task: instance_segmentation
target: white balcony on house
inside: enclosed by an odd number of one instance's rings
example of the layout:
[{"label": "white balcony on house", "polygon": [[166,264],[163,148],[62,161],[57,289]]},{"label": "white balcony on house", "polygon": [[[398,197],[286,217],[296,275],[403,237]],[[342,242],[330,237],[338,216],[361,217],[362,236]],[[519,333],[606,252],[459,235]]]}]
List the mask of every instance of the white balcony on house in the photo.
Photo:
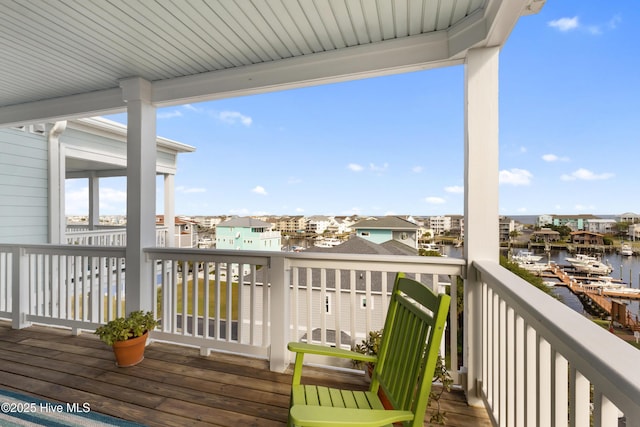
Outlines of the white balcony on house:
[{"label": "white balcony on house", "polygon": [[[127,235],[126,228],[110,226],[98,226],[90,231],[88,226],[77,226],[67,226],[67,230],[65,234],[65,243],[71,245],[96,246],[126,246],[126,241]],[[156,242],[155,246],[160,247],[171,246],[169,236],[168,227],[162,226],[156,226]]]},{"label": "white balcony on house", "polygon": [[[369,330],[377,328],[384,315],[390,275],[400,270],[414,275],[426,285],[453,293],[452,315],[443,349],[451,360],[450,369],[470,405],[486,408],[493,425],[529,425],[616,426],[623,415],[627,426],[640,426],[640,373],[637,369],[638,351],[499,266],[498,183],[498,58],[513,26],[543,6],[544,0],[474,0],[421,2],[410,0],[358,2],[336,0],[325,2],[253,2],[169,2],[145,4],[144,16],[126,0],[108,2],[42,3],[36,15],[27,1],[14,1],[0,17],[0,28],[11,28],[15,36],[0,45],[6,79],[0,79],[0,128],[47,123],[46,130],[55,138],[68,120],[127,111],[126,156],[127,198],[126,246],[62,245],[64,233],[57,187],[75,163],[73,174],[94,169],[82,167],[83,155],[61,167],[61,157],[55,145],[41,151],[55,166],[46,180],[53,194],[40,225],[48,232],[39,242],[0,238],[0,317],[10,320],[13,329],[27,329],[35,323],[65,327],[75,332],[92,329],[127,310],[154,310],[162,322],[153,339],[198,347],[203,355],[217,351],[267,360],[270,371],[285,371],[291,359],[285,344],[290,340],[310,340],[337,346],[352,344]],[[155,200],[159,157],[155,123],[157,107],[254,94],[318,84],[456,65],[465,67],[464,216],[465,235],[464,260],[449,259],[157,248]],[[13,203],[0,211],[0,221],[18,215]],[[165,192],[165,216],[174,217],[173,197]],[[458,277],[463,281],[461,300],[465,308],[458,322]],[[2,184],[13,191],[19,186],[0,172]],[[87,26],[83,16],[99,17],[101,26]],[[165,188],[172,188],[173,175],[168,173]],[[43,54],[33,55],[34,40]],[[26,393],[35,383],[24,381]],[[460,336],[462,356],[457,355]],[[226,400],[229,407],[243,409]],[[3,151],[16,147],[0,145]]]}]

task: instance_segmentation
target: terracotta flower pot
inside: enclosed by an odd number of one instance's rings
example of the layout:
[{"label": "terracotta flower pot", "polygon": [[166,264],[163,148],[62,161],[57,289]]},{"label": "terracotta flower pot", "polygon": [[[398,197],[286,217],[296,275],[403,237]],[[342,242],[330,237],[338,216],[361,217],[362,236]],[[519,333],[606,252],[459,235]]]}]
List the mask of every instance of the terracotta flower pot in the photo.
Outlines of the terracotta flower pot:
[{"label": "terracotta flower pot", "polygon": [[128,367],[136,365],[144,359],[144,353],[146,341],[149,333],[147,332],[139,337],[129,339],[125,341],[118,341],[113,344],[113,349],[116,359],[116,365],[119,367]]}]

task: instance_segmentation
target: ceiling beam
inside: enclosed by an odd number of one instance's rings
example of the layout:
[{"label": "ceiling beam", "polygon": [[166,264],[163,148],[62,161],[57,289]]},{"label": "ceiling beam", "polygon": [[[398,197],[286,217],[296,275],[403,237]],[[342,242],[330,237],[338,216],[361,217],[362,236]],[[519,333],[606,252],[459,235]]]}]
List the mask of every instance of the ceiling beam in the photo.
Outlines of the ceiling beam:
[{"label": "ceiling beam", "polygon": [[74,118],[104,115],[123,111],[126,106],[119,88],[114,88],[100,91],[92,92],[58,98],[54,98],[10,106],[0,107],[0,127],[10,127],[33,123],[49,122]]},{"label": "ceiling beam", "polygon": [[269,92],[399,73],[462,64],[464,57],[460,55],[450,56],[447,31],[437,32],[386,41],[286,59],[173,79],[169,80],[154,82],[153,101],[157,106],[162,106],[263,93]]}]

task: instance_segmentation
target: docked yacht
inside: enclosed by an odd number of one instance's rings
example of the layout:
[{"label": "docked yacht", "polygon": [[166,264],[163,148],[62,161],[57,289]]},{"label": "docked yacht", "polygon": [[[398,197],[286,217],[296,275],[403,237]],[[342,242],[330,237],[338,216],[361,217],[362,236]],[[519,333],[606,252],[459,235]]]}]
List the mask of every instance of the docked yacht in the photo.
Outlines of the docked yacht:
[{"label": "docked yacht", "polygon": [[571,264],[576,270],[576,271],[588,274],[603,275],[608,275],[613,270],[611,265],[604,263],[595,257],[583,254],[576,254],[576,257],[568,257],[564,259]]},{"label": "docked yacht", "polygon": [[513,261],[518,262],[516,263],[523,262],[536,262],[541,260],[543,256],[539,255],[536,255],[531,251],[522,250],[512,257]]},{"label": "docked yacht", "polygon": [[325,238],[323,239],[318,239],[314,244],[314,246],[324,248],[332,248],[342,243],[342,241],[336,238]]}]

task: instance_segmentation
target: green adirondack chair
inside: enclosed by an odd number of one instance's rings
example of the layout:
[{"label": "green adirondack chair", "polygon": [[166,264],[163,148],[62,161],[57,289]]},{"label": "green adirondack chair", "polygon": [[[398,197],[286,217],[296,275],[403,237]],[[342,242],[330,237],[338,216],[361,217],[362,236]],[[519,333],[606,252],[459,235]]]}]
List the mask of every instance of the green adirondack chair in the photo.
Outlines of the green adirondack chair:
[{"label": "green adirondack chair", "polygon": [[[436,295],[423,284],[405,277],[401,272],[396,277],[378,356],[365,355],[347,350],[303,343],[289,343],[288,348],[296,354],[291,393],[291,405],[289,415],[289,426],[389,426],[400,421],[405,426],[422,427],[450,301],[450,297],[444,294]],[[306,353],[345,358],[375,363],[369,391],[353,391],[301,384],[303,358]],[[383,390],[394,409],[385,409],[378,395],[379,387]]]}]

